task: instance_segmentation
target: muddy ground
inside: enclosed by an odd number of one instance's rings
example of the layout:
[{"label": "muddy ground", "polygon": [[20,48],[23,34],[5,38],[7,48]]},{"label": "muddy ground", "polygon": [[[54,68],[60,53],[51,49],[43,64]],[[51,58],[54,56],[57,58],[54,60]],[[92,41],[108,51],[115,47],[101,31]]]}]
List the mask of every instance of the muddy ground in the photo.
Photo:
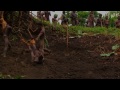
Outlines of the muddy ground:
[{"label": "muddy ground", "polygon": [[[119,56],[111,55],[113,56],[107,57],[101,57],[100,54],[104,52],[110,52],[112,51],[111,47],[116,44],[120,44],[120,40],[116,40],[115,37],[111,36],[98,35],[96,36],[83,36],[80,38],[69,39],[69,47],[67,51],[66,46],[66,40],[61,38],[56,38],[52,36],[47,36],[47,38],[49,42],[51,53],[50,54],[45,56],[45,61],[43,65],[33,65],[30,61],[30,55],[29,53],[21,54],[22,48],[23,48],[21,44],[19,42],[15,43],[12,43],[12,50],[7,53],[7,57],[5,58],[1,56],[0,57],[0,72],[5,75],[18,76],[24,76],[25,79],[120,79],[120,61]],[[2,39],[0,39],[0,54],[2,54],[4,44]]]}]

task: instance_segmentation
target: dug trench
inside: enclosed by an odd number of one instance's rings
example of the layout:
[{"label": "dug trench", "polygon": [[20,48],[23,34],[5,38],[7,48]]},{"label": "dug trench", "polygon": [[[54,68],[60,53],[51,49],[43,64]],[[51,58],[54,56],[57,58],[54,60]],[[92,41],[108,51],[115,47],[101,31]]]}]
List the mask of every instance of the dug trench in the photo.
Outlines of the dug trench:
[{"label": "dug trench", "polygon": [[[112,51],[111,47],[116,44],[120,44],[120,40],[116,40],[114,36],[106,36],[102,35],[90,36],[83,36],[80,38],[69,39],[69,46],[67,51],[66,46],[66,40],[61,38],[56,38],[50,35],[47,36],[47,37],[49,44],[49,48],[51,51],[51,53],[50,54],[45,56],[45,61],[43,65],[33,65],[30,61],[30,55],[29,53],[21,54],[21,50],[23,49],[22,45],[17,42],[12,43],[12,49],[7,53],[7,57],[5,58],[1,56],[0,57],[0,72],[5,75],[10,75],[15,76],[19,75],[24,76],[25,79],[115,79],[120,79],[120,61],[119,56],[111,55],[113,56],[107,57],[101,57],[100,54],[104,52],[110,52]],[[1,38],[0,40],[0,54],[2,53],[4,46],[3,40]]]}]

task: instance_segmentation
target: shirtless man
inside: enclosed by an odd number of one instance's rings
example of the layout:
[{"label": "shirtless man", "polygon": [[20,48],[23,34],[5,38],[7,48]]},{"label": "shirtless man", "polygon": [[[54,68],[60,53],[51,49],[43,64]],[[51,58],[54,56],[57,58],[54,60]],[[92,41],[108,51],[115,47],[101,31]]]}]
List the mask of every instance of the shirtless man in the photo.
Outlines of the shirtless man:
[{"label": "shirtless man", "polygon": [[58,21],[61,20],[61,25],[66,25],[64,24],[68,23],[68,20],[65,15],[65,11],[62,11],[62,15],[61,16],[58,20]]},{"label": "shirtless man", "polygon": [[65,11],[63,11],[61,17],[57,20],[61,20],[61,24],[62,26],[65,19]]},{"label": "shirtless man", "polygon": [[[28,41],[26,41],[22,36],[21,41],[24,42],[26,45],[27,43],[28,48],[31,53],[31,60],[33,63],[42,64],[43,64],[44,58],[44,43],[45,33],[45,29],[43,25],[41,24],[43,23],[37,23],[38,30],[35,32],[34,33],[31,37],[32,38]],[[39,35],[35,38],[36,35],[34,34],[38,34]]]},{"label": "shirtless man", "polygon": [[5,44],[4,51],[2,55],[4,56],[2,57],[6,57],[7,50],[11,48],[11,46],[8,38],[10,33],[11,33],[12,29],[12,27],[8,25],[6,21],[5,21],[3,16],[4,12],[2,11],[0,11],[0,27],[2,31]]},{"label": "shirtless man", "polygon": [[45,33],[45,28],[40,22],[39,25],[38,23],[39,27],[38,30],[39,28],[39,33],[36,39],[35,39],[38,44],[37,43],[37,47],[41,54],[43,58],[42,61],[44,60],[44,45]]},{"label": "shirtless man", "polygon": [[42,17],[41,11],[39,11],[37,12],[37,16],[40,20]]},{"label": "shirtless man", "polygon": [[120,28],[120,16],[119,14],[118,19],[115,23],[116,28]]},{"label": "shirtless man", "polygon": [[51,15],[50,11],[45,11],[45,16],[48,22],[49,20],[50,22],[49,16],[51,16]]},{"label": "shirtless man", "polygon": [[42,18],[43,21],[47,21],[47,17],[46,19],[45,15],[43,15]]},{"label": "shirtless man", "polygon": [[52,30],[54,34],[55,32],[56,34],[56,27],[58,20],[57,19],[58,15],[56,14],[55,14],[53,19],[52,17],[52,22],[54,25]]},{"label": "shirtless man", "polygon": [[104,21],[104,25],[107,29],[109,26],[109,21],[108,16],[106,16]]},{"label": "shirtless man", "polygon": [[37,13],[37,17],[42,20],[45,20],[46,16],[45,18],[45,12],[43,11],[38,11]]},{"label": "shirtless man", "polygon": [[94,27],[94,23],[95,21],[94,16],[91,12],[89,16],[88,15],[87,26],[90,27]]},{"label": "shirtless man", "polygon": [[77,25],[78,25],[82,24],[80,23],[81,21],[82,20],[78,18],[77,21]]},{"label": "shirtless man", "polygon": [[97,19],[96,26],[102,27],[103,25],[103,23],[102,14],[99,14],[99,18]]},{"label": "shirtless man", "polygon": [[73,26],[77,25],[77,13],[76,15],[75,11],[72,11],[70,16],[71,20]]}]

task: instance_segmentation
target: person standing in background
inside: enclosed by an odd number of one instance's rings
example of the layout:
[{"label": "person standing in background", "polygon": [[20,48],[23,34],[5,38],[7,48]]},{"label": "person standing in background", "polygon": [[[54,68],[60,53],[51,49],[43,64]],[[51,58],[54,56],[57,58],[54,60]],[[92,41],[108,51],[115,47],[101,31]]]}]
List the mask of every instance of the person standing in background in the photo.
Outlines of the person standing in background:
[{"label": "person standing in background", "polygon": [[70,16],[72,25],[74,26],[77,25],[77,15],[75,11],[72,11]]},{"label": "person standing in background", "polygon": [[120,28],[120,16],[119,14],[118,19],[115,23],[115,27],[118,28]]},{"label": "person standing in background", "polygon": [[51,15],[50,11],[44,11],[45,16],[47,21],[51,22],[50,21],[50,18],[49,18]]},{"label": "person standing in background", "polygon": [[94,27],[95,17],[94,19],[94,14],[93,13],[95,12],[91,11],[89,17],[88,15],[87,23],[87,27]]},{"label": "person standing in background", "polygon": [[61,20],[61,25],[63,25],[65,19],[66,19],[65,15],[65,11],[63,11],[61,17],[57,20]]},{"label": "person standing in background", "polygon": [[37,12],[37,16],[40,20],[42,16],[41,11],[39,11]]},{"label": "person standing in background", "polygon": [[106,16],[104,21],[104,25],[107,29],[109,25],[109,21],[108,16]]},{"label": "person standing in background", "polygon": [[97,19],[96,26],[102,27],[103,25],[103,23],[102,14],[99,14],[99,18]]}]

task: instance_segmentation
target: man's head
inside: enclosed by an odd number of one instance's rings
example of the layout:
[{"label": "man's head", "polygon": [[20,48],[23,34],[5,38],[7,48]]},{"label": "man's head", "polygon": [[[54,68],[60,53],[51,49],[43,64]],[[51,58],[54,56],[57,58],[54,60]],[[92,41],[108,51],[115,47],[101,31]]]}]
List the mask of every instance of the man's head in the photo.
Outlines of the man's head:
[{"label": "man's head", "polygon": [[90,17],[94,17],[94,15],[92,14],[90,14]]},{"label": "man's head", "polygon": [[120,20],[120,14],[118,17],[118,20]]},{"label": "man's head", "polygon": [[105,19],[108,19],[108,16],[106,16]]},{"label": "man's head", "polygon": [[94,11],[90,11],[90,14],[94,14]]},{"label": "man's head", "polygon": [[99,14],[100,19],[102,16],[102,14]]},{"label": "man's head", "polygon": [[45,17],[45,15],[42,16]]},{"label": "man's head", "polygon": [[54,14],[54,18],[57,18],[59,16],[56,14]]},{"label": "man's head", "polygon": [[65,23],[69,22],[69,21],[66,17],[64,20]]},{"label": "man's head", "polygon": [[72,11],[74,13],[77,11]]},{"label": "man's head", "polygon": [[61,12],[64,14],[65,14],[65,11]]},{"label": "man's head", "polygon": [[78,20],[80,23],[82,19],[80,18],[78,18]]}]

